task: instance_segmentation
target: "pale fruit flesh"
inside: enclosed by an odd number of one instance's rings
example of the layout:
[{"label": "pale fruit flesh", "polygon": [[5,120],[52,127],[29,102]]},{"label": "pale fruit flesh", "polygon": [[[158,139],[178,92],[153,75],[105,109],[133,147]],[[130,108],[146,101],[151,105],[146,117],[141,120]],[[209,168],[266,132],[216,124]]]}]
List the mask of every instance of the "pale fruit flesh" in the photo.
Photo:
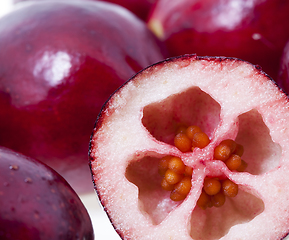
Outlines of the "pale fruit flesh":
[{"label": "pale fruit flesh", "polygon": [[[246,62],[232,58],[198,57],[194,55],[188,55],[167,60],[149,67],[138,74],[119,89],[107,102],[97,120],[90,144],[91,169],[96,190],[101,201],[116,230],[123,239],[179,239],[183,240],[200,239],[281,239],[287,235],[289,227],[287,208],[289,201],[289,195],[285,187],[289,182],[288,172],[289,164],[289,151],[287,147],[289,136],[288,126],[289,122],[288,100],[285,94],[279,90],[273,81],[258,68]],[[191,180],[192,186],[190,192],[184,200],[175,202],[170,199],[170,192],[163,190],[161,186],[161,177],[158,172],[159,159],[168,155],[181,158],[185,165],[193,168]],[[239,186],[238,194],[224,203],[221,207],[208,208],[204,210],[196,205],[201,194],[205,177],[225,177]],[[210,142],[205,148],[196,148],[191,152],[183,152],[176,148],[173,142],[176,129],[180,123],[199,126],[210,138]],[[214,149],[225,139],[233,139],[245,149],[242,158],[248,163],[245,172],[230,170],[223,161],[214,159]]]}]

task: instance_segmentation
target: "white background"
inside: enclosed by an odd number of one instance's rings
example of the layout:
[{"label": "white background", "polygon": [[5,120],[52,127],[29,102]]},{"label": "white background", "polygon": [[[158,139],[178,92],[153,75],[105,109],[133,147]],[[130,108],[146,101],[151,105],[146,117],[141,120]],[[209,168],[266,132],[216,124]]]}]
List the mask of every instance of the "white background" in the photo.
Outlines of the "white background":
[{"label": "white background", "polygon": [[[80,197],[87,209],[90,215],[93,225],[95,233],[95,240],[119,240],[121,239],[118,235],[114,230],[111,224],[106,215],[100,206],[98,202],[97,197],[95,193],[92,193],[92,194],[80,196]],[[0,0],[0,18],[4,15],[9,13],[13,8],[12,0]]]}]

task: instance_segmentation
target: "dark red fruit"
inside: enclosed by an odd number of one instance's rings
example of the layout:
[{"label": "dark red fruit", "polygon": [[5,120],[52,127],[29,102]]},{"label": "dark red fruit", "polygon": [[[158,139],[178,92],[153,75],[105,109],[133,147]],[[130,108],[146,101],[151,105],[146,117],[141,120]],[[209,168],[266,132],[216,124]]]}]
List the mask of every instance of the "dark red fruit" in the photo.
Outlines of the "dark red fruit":
[{"label": "dark red fruit", "polygon": [[235,57],[240,58],[261,66],[265,72],[275,79],[277,75],[281,55],[285,44],[289,38],[289,1],[285,0],[258,0],[254,1],[248,0],[192,0],[194,1],[184,0],[175,1],[167,0],[159,0],[149,20],[149,25],[166,44],[172,56],[190,53],[195,53],[199,55]]},{"label": "dark red fruit", "polygon": [[144,20],[147,20],[147,18],[151,9],[158,0],[105,0],[105,1],[113,3],[118,4],[126,8],[131,11],[139,17]]},{"label": "dark red fruit", "polygon": [[[103,0],[103,1],[117,4],[126,8],[135,14],[140,18],[144,20],[146,20],[151,9],[157,0]],[[21,2],[28,1],[30,0],[15,0],[12,2],[16,3]],[[49,1],[47,0],[37,0],[40,1]],[[99,0],[95,0],[93,1],[97,1]],[[83,0],[86,1],[88,0]]]},{"label": "dark red fruit", "polygon": [[[260,68],[242,60],[220,57],[198,57],[192,54],[180,57],[168,59],[145,69],[137,74],[110,97],[98,117],[91,140],[90,147],[91,168],[96,190],[103,206],[116,230],[123,239],[145,240],[166,239],[190,240],[197,239],[207,240],[258,239],[283,239],[289,232],[289,176],[288,172],[289,166],[289,99]],[[176,144],[175,139],[181,133],[185,134],[180,138],[199,139],[199,133],[203,133],[209,138],[207,145],[191,143],[192,148],[185,151],[182,146],[187,145],[187,141],[181,141]],[[227,160],[236,155],[242,160],[233,169]],[[185,171],[189,167],[192,171]]]},{"label": "dark red fruit", "polygon": [[73,240],[93,240],[94,236],[91,221],[87,211],[79,198],[75,192],[65,180],[56,172],[49,167],[42,163],[33,159],[29,158],[5,148],[0,148],[0,240],[62,240],[66,239]]},{"label": "dark red fruit", "polygon": [[43,161],[63,175],[78,192],[82,192],[93,189],[89,170],[87,153],[89,138],[96,117],[103,104],[112,92],[138,71],[150,64],[163,59],[159,43],[143,22],[125,9],[117,5],[103,2],[87,1],[47,1],[45,2],[27,2],[0,20],[0,144],[37,159]]},{"label": "dark red fruit", "polygon": [[283,54],[281,60],[280,66],[279,75],[277,79],[277,82],[280,87],[288,94],[289,94],[289,41],[288,41],[284,49]]}]

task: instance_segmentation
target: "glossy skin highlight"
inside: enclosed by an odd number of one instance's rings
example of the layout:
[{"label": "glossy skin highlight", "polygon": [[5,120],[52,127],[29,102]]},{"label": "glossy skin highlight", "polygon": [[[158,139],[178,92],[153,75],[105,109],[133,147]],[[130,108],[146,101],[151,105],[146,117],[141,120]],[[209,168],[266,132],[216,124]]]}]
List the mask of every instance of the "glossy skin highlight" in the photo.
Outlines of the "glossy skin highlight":
[{"label": "glossy skin highlight", "polygon": [[97,115],[106,99],[122,84],[139,70],[163,58],[158,42],[142,21],[137,18],[125,9],[108,3],[87,1],[60,2],[49,1],[36,3],[27,3],[21,8],[0,19],[0,96],[0,144],[42,161],[55,169],[65,177],[77,192],[94,191],[89,170],[87,153],[89,140]]},{"label": "glossy skin highlight", "polygon": [[277,78],[281,54],[286,43],[289,38],[289,34],[288,30],[289,26],[289,2],[282,0],[229,0],[225,1],[217,0],[195,0],[191,1],[185,0],[176,1],[164,0],[159,0],[149,20],[149,25],[166,44],[172,56],[190,53],[195,53],[201,56],[219,56],[236,57],[261,66],[265,72],[275,79]]}]

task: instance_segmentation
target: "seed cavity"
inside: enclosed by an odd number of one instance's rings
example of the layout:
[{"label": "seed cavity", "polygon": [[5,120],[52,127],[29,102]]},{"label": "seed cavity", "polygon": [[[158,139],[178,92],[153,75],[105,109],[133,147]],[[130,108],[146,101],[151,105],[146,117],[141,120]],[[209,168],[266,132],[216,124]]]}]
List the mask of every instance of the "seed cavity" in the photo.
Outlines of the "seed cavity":
[{"label": "seed cavity", "polygon": [[[166,191],[170,191],[170,198],[174,201],[181,201],[186,198],[190,191],[192,186],[192,180],[193,168],[185,165],[180,157],[173,156],[164,156],[159,160],[158,173],[162,176],[161,185],[162,189]],[[238,193],[238,185],[227,178],[220,179],[217,177],[206,177],[204,180],[202,191],[197,202],[197,206],[204,210],[211,207],[220,207],[224,205],[227,197],[235,197]],[[224,139],[214,150],[214,160],[219,160],[225,163],[229,170],[242,172],[247,168],[247,163],[241,158],[244,152],[243,146],[230,139]],[[174,140],[174,145],[182,152],[189,152],[194,151],[195,148],[204,148],[210,144],[210,140],[207,134],[202,131],[200,127],[194,125],[187,127],[181,124],[176,133]]]}]

